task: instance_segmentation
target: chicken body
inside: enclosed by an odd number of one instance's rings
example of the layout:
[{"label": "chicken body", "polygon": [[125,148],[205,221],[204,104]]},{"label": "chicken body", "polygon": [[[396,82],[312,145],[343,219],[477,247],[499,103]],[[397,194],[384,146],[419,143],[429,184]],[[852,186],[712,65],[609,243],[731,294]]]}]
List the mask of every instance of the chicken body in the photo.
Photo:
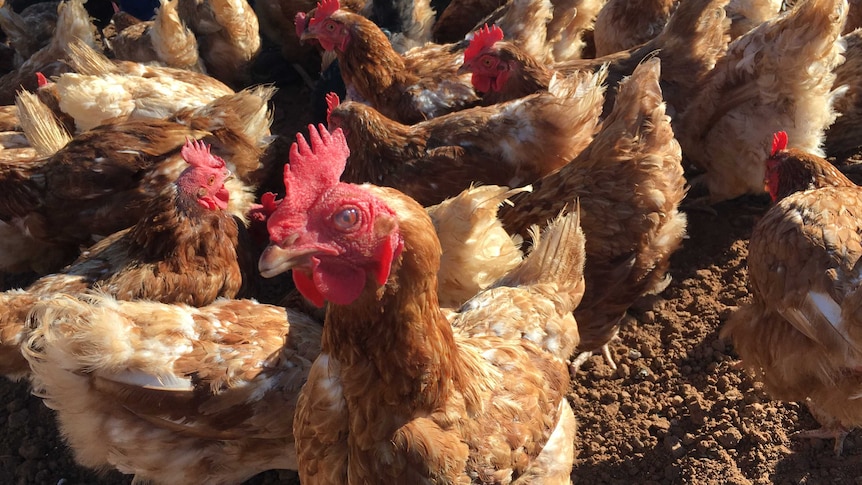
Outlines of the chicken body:
[{"label": "chicken body", "polygon": [[472,108],[408,126],[387,119],[369,107],[351,101],[331,110],[329,118],[331,126],[345,129],[350,146],[362,147],[351,154],[344,177],[345,181],[356,183],[368,182],[397,188],[424,205],[436,204],[447,197],[454,196],[475,183],[511,186],[515,187],[528,184],[566,164],[587,146],[596,130],[603,99],[605,71],[586,73],[556,82],[548,90],[519,100],[493,106]]},{"label": "chicken body", "polygon": [[843,60],[839,36],[843,26],[847,8],[846,0],[814,0],[800,3],[777,18],[763,24],[734,41],[709,74],[699,93],[688,106],[675,126],[679,140],[688,158],[705,172],[702,180],[709,190],[711,202],[717,202],[749,193],[763,193],[762,177],[768,152],[765,141],[780,129],[785,129],[796,147],[822,156],[821,146],[825,128],[836,119],[832,107],[834,70]]},{"label": "chicken body", "polygon": [[32,315],[36,329],[28,342],[26,356],[33,370],[34,393],[45,399],[45,404],[56,411],[61,432],[81,465],[97,469],[115,468],[140,480],[163,484],[190,483],[237,484],[266,469],[297,469],[292,427],[297,395],[319,350],[322,326],[302,313],[249,300],[219,300],[203,308],[143,301],[125,303],[100,294],[77,298],[60,294],[39,302]]},{"label": "chicken body", "polygon": [[245,87],[250,81],[248,74],[250,65],[261,49],[261,43],[259,22],[256,14],[246,0],[179,0],[177,7],[180,19],[185,22],[197,38],[200,54],[206,66],[206,71],[216,78],[236,88]]},{"label": "chicken body", "polygon": [[105,32],[105,41],[116,59],[145,63],[155,61],[169,67],[205,72],[203,62],[199,54],[197,39],[194,34],[180,18],[177,9],[178,0],[163,0],[153,20],[143,21],[132,18],[138,22],[114,24],[117,16],[130,17],[127,12],[117,12],[112,20],[114,31],[111,36]]},{"label": "chicken body", "polygon": [[233,90],[221,82],[204,74],[179,69],[141,64],[136,62],[122,61],[112,62],[100,53],[79,42],[69,45],[70,61],[77,71],[59,76],[51,87],[60,111],[73,117],[77,131],[87,130],[109,121],[136,117],[165,118],[184,108],[194,108],[203,106],[223,96],[235,94]]},{"label": "chicken body", "polygon": [[609,0],[601,9],[596,18],[594,32],[595,51],[596,58],[637,47],[649,41],[661,33],[669,19],[674,5],[674,0]]},{"label": "chicken body", "polygon": [[801,436],[836,438],[835,451],[840,453],[844,437],[848,430],[862,425],[862,411],[856,403],[862,384],[858,369],[862,358],[862,335],[859,330],[861,293],[859,287],[862,252],[862,224],[858,215],[862,210],[862,191],[824,160],[799,150],[789,149],[771,157],[773,178],[767,172],[767,182],[774,197],[782,197],[755,226],[750,239],[748,261],[751,301],[738,309],[720,332],[723,337],[730,338],[744,365],[755,372],[775,399],[807,403],[823,428]]},{"label": "chicken body", "polygon": [[685,233],[686,216],[677,210],[687,190],[681,163],[681,152],[666,114],[659,87],[660,61],[652,58],[638,67],[630,78],[621,83],[616,104],[589,147],[566,166],[534,183],[532,192],[512,196],[513,207],[501,207],[500,218],[509,232],[525,236],[531,224],[541,224],[553,217],[573,198],[578,198],[581,210],[581,223],[587,238],[585,275],[587,286],[584,299],[575,312],[579,327],[582,351],[590,351],[605,346],[617,332],[622,317],[633,302],[643,294],[660,291],[667,285],[669,257],[679,246]]},{"label": "chicken body", "polygon": [[[337,182],[348,153],[341,133],[311,130],[312,148],[301,139],[284,177],[288,194],[267,222],[272,242],[260,259],[261,274],[269,277],[291,268],[298,287],[311,301],[329,301],[321,350],[300,396],[295,421],[300,476],[303,483],[401,483],[431,480],[460,483],[520,480],[527,482],[569,483],[571,470],[574,420],[564,395],[569,379],[562,357],[577,344],[577,329],[568,311],[576,305],[582,290],[583,241],[576,214],[570,214],[548,229],[531,256],[494,286],[464,305],[451,324],[439,308],[436,292],[441,249],[431,222],[421,205],[393,189]],[[336,229],[362,224],[343,236]],[[545,318],[535,320],[523,319],[538,310]]]}]

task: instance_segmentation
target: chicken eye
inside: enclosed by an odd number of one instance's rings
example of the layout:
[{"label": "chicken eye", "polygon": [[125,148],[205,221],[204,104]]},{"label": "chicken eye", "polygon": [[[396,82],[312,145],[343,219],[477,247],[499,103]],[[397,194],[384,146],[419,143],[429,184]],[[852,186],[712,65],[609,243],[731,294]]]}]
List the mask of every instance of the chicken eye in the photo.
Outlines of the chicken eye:
[{"label": "chicken eye", "polygon": [[338,229],[344,231],[348,231],[354,228],[359,222],[360,217],[359,210],[354,207],[347,207],[336,213],[333,217],[333,222]]},{"label": "chicken eye", "polygon": [[482,59],[482,63],[484,67],[488,68],[493,67],[493,61],[491,58],[487,57],[486,57]]},{"label": "chicken eye", "polygon": [[214,175],[210,175],[208,179],[207,184],[210,185],[210,186],[214,184],[215,180],[215,176]]},{"label": "chicken eye", "polygon": [[332,21],[328,22],[327,22],[325,26],[326,30],[332,32],[335,30],[335,26],[334,22],[330,22]]}]

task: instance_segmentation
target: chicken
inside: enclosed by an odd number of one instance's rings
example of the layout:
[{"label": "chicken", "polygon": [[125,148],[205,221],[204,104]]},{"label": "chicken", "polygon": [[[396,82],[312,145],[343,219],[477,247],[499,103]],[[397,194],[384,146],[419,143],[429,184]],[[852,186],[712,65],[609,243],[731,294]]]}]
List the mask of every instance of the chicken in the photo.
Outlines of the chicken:
[{"label": "chicken", "polygon": [[[177,10],[178,0],[161,0],[161,4],[153,20],[135,23],[121,29],[112,38],[105,34],[105,41],[117,59],[139,62],[151,62],[156,61],[169,67],[205,72],[203,62],[199,55],[197,39],[194,34],[179,17]],[[129,15],[124,12],[118,12],[117,15]]]},{"label": "chicken", "polygon": [[59,109],[73,118],[78,131],[85,131],[110,120],[139,117],[165,118],[186,107],[201,107],[222,96],[234,94],[234,91],[219,81],[204,74],[179,69],[146,65],[129,61],[113,62],[100,53],[79,42],[74,42],[69,46],[70,60],[76,72],[61,75],[55,80],[54,91]]},{"label": "chicken", "polygon": [[464,305],[450,324],[439,307],[436,295],[441,248],[430,220],[420,205],[394,189],[337,182],[349,154],[343,134],[310,128],[311,147],[300,137],[285,171],[286,196],[268,221],[271,242],[258,263],[262,276],[273,276],[293,268],[293,278],[304,297],[319,304],[329,301],[320,353],[300,394],[294,423],[300,478],[303,483],[412,483],[436,481],[448,483],[492,482],[569,483],[573,457],[574,418],[565,396],[570,380],[561,356],[577,344],[577,326],[569,313],[580,297],[583,239],[574,212],[547,229],[529,257],[502,280]]},{"label": "chicken", "polygon": [[854,152],[856,148],[862,145],[862,133],[859,128],[862,124],[862,28],[845,35],[841,38],[846,47],[844,54],[845,61],[834,69],[835,79],[833,85],[833,92],[844,94],[835,97],[833,107],[838,116],[825,132],[824,150],[827,155],[839,157]]},{"label": "chicken", "polygon": [[503,34],[494,28],[475,34],[466,52],[462,70],[471,71],[473,84],[482,95],[482,104],[490,104],[513,100],[546,89],[555,74],[559,76],[599,69],[608,64],[608,88],[603,114],[607,115],[613,106],[618,83],[649,56],[659,57],[662,61],[662,88],[672,116],[686,106],[698,91],[703,80],[727,46],[727,22],[723,8],[726,0],[692,0],[683,2],[675,12],[661,34],[641,47],[601,58],[561,62],[548,67],[513,43],[500,40]]},{"label": "chicken", "polygon": [[675,125],[677,136],[688,159],[705,172],[699,181],[708,188],[710,201],[714,203],[749,193],[763,193],[764,161],[769,154],[763,143],[779,128],[785,129],[797,148],[820,155],[825,129],[836,119],[832,107],[834,68],[843,61],[839,39],[846,13],[846,0],[807,0],[777,18],[761,25],[733,42],[725,56],[720,59]]},{"label": "chicken", "polygon": [[[659,86],[660,59],[654,58],[644,62],[620,86],[616,104],[589,147],[566,166],[534,183],[532,192],[511,196],[513,205],[501,207],[499,218],[510,233],[526,236],[531,225],[545,223],[576,196],[580,199],[581,223],[587,239],[585,276],[587,287],[583,300],[575,312],[581,337],[580,350],[585,353],[602,348],[609,363],[613,365],[607,344],[617,332],[623,315],[636,299],[645,294],[660,292],[669,282],[668,269],[670,256],[679,246],[685,234],[687,216],[677,210],[687,191],[681,163],[681,152],[664,109]],[[574,361],[576,367],[583,359]]]},{"label": "chicken", "polygon": [[51,40],[47,45],[36,52],[14,71],[8,73],[0,77],[0,105],[12,105],[15,101],[15,93],[22,87],[31,91],[35,91],[37,87],[36,73],[40,72],[47,76],[53,76],[70,70],[66,64],[67,56],[66,47],[71,43],[77,41],[92,47],[96,46],[95,28],[90,21],[82,0],[68,0],[57,7],[58,15],[55,32]]},{"label": "chicken", "polygon": [[849,430],[862,424],[862,414],[857,402],[860,389],[859,360],[862,356],[856,324],[859,320],[859,275],[862,252],[862,226],[856,211],[862,209],[862,191],[820,157],[797,149],[786,149],[787,134],[776,134],[771,155],[766,162],[766,186],[776,203],[754,227],[749,244],[748,265],[751,300],[739,307],[721,330],[721,335],[731,340],[745,367],[755,372],[773,398],[807,403],[814,416],[822,425],[822,429],[798,433],[802,437],[835,437],[835,452],[840,454],[844,438]]},{"label": "chicken", "polygon": [[19,66],[29,59],[33,54],[49,43],[56,28],[58,13],[57,7],[60,2],[52,1],[50,2],[36,3],[25,8],[19,13],[15,12],[9,3],[5,2],[0,7],[0,27],[15,51],[14,66]]},{"label": "chicken", "polygon": [[387,119],[372,108],[355,102],[347,102],[330,110],[329,121],[333,128],[342,127],[351,145],[364,147],[351,154],[344,177],[344,181],[356,183],[369,182],[396,188],[425,205],[435,204],[447,197],[454,196],[474,183],[513,186],[525,185],[565,165],[588,145],[596,129],[602,102],[604,71],[586,73],[553,84],[550,90],[505,104],[467,109],[408,126]]},{"label": "chicken", "polygon": [[300,39],[317,39],[325,50],[335,52],[348,94],[348,98],[364,102],[372,106],[385,116],[401,123],[410,124],[468,107],[476,101],[476,95],[466,76],[456,74],[461,61],[461,52],[455,45],[431,46],[412,51],[409,55],[401,56],[391,46],[384,33],[368,19],[340,8],[339,0],[322,0],[311,18],[302,13],[297,15],[297,31],[302,33]]},{"label": "chicken", "polygon": [[609,0],[599,12],[596,18],[593,36],[595,44],[595,57],[600,57],[637,47],[649,41],[661,33],[669,19],[674,5],[674,0]]},{"label": "chicken", "polygon": [[500,205],[507,202],[507,198],[531,188],[509,189],[505,187],[485,185],[470,188],[457,195],[427,209],[441,244],[442,250],[440,268],[438,272],[438,300],[441,307],[457,309],[470,298],[488,287],[513,269],[522,261],[523,255],[519,248],[523,239],[519,236],[510,237],[496,216]]},{"label": "chicken", "polygon": [[259,22],[257,16],[246,0],[179,0],[178,6],[179,18],[186,23],[197,38],[200,55],[209,74],[235,88],[241,88],[250,84],[249,67],[262,48],[259,30]]},{"label": "chicken", "polygon": [[[33,269],[41,273],[57,269],[58,258],[60,267],[75,258],[80,245],[88,246],[100,238],[132,225],[138,221],[147,202],[177,177],[186,165],[180,156],[180,149],[188,138],[203,139],[213,145],[214,153],[224,158],[237,177],[227,183],[232,193],[230,211],[241,218],[250,206],[251,198],[244,180],[251,181],[268,172],[269,167],[261,167],[257,156],[240,153],[250,151],[243,131],[254,126],[256,120],[234,116],[204,107],[183,123],[167,120],[130,120],[100,126],[79,135],[48,158],[0,165],[0,218],[3,230],[17,235],[4,238],[0,247],[0,269],[19,270],[28,265],[37,265]],[[43,253],[45,244],[51,244],[55,249]],[[21,247],[29,247],[35,250],[20,252]]]},{"label": "chicken", "polygon": [[87,250],[73,263],[61,272],[44,276],[29,286],[25,292],[13,291],[0,294],[5,310],[0,319],[2,326],[0,330],[0,373],[14,379],[22,377],[30,370],[19,349],[30,331],[26,323],[27,314],[38,299],[57,293],[77,294],[94,287],[121,300],[148,299],[168,303],[182,303],[198,306],[208,305],[219,297],[231,298],[238,295],[253,273],[252,256],[243,254],[248,248],[240,248],[240,228],[234,217],[225,211],[229,201],[229,193],[223,183],[230,174],[223,160],[210,154],[204,143],[188,141],[181,151],[183,159],[191,165],[147,204],[142,217],[135,225],[106,237]]},{"label": "chicken", "polygon": [[164,484],[193,483],[228,485],[239,483],[266,469],[297,469],[292,427],[294,411],[301,386],[305,383],[313,360],[320,352],[321,324],[294,310],[245,300],[219,300],[203,308],[143,301],[123,302],[97,293],[80,299],[60,294],[38,302],[31,317],[36,327],[24,353],[33,370],[32,383],[35,394],[45,399],[45,404],[55,410],[62,434],[79,464],[100,470],[111,467],[136,476],[134,481]]}]

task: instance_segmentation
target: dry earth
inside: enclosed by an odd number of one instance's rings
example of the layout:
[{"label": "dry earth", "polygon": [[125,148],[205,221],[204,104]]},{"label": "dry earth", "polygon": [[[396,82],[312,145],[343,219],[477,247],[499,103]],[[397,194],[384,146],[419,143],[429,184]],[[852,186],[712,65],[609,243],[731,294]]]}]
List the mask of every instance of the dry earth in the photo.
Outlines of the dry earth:
[{"label": "dry earth", "polygon": [[[846,439],[843,457],[834,457],[831,443],[819,440],[801,441],[791,438],[794,431],[817,427],[808,411],[796,404],[771,401],[758,384],[734,365],[735,356],[730,346],[718,339],[719,330],[733,308],[747,298],[746,269],[747,239],[755,222],[767,208],[767,199],[747,198],[718,205],[714,215],[697,209],[689,212],[689,237],[672,259],[673,282],[661,295],[639,302],[626,318],[627,324],[611,348],[620,368],[615,372],[598,356],[589,360],[578,374],[570,396],[579,421],[576,463],[571,476],[575,484],[775,483],[834,484],[862,482],[862,438],[855,433]],[[53,415],[38,398],[31,396],[25,383],[0,382],[0,484],[109,484],[130,483],[130,478],[113,471],[98,476],[77,466],[55,430]],[[277,99],[277,124],[285,134],[297,131],[309,118],[306,103],[311,93],[295,84],[284,85]],[[293,472],[272,471],[254,478],[250,484],[299,483]],[[6,288],[26,284],[26,276],[5,277]]]}]

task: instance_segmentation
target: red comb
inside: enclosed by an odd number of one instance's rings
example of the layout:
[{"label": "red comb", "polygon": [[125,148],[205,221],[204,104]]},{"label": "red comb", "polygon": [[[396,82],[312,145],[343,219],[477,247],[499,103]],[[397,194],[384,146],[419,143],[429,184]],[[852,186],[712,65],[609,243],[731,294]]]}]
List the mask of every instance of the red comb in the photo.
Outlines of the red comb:
[{"label": "red comb", "polygon": [[332,112],[340,103],[340,99],[338,95],[333,92],[329,92],[331,93],[326,94],[325,98],[327,106],[327,123],[330,124],[330,116]]},{"label": "red comb", "polygon": [[476,31],[469,45],[464,52],[464,61],[466,62],[471,60],[477,56],[481,51],[499,41],[503,40],[504,35],[502,30],[499,26],[494,25],[490,28],[486,23],[483,27]]},{"label": "red comb", "polygon": [[317,5],[315,13],[313,17],[309,22],[309,25],[314,25],[326,19],[335,12],[340,9],[340,4],[338,0],[321,0]]},{"label": "red comb", "polygon": [[120,8],[117,4],[117,3],[112,1],[111,3],[114,13],[116,14],[120,12]]},{"label": "red comb", "polygon": [[41,72],[37,72],[36,75],[38,86],[40,88],[45,86],[49,83],[47,79]]},{"label": "red comb", "polygon": [[317,200],[321,193],[339,183],[340,177],[345,168],[347,159],[350,153],[343,132],[338,128],[332,134],[321,124],[317,128],[309,124],[309,134],[310,146],[301,133],[297,134],[295,143],[290,147],[290,163],[284,166],[284,179],[286,194],[284,200],[292,211],[307,211]]},{"label": "red comb", "polygon": [[774,133],[773,138],[772,151],[770,156],[775,156],[778,152],[786,149],[788,141],[788,137],[786,131],[781,131]]},{"label": "red comb", "polygon": [[181,150],[181,155],[186,162],[193,166],[199,167],[224,168],[226,165],[223,159],[210,153],[210,146],[204,142],[191,139],[187,139],[186,143]]}]

